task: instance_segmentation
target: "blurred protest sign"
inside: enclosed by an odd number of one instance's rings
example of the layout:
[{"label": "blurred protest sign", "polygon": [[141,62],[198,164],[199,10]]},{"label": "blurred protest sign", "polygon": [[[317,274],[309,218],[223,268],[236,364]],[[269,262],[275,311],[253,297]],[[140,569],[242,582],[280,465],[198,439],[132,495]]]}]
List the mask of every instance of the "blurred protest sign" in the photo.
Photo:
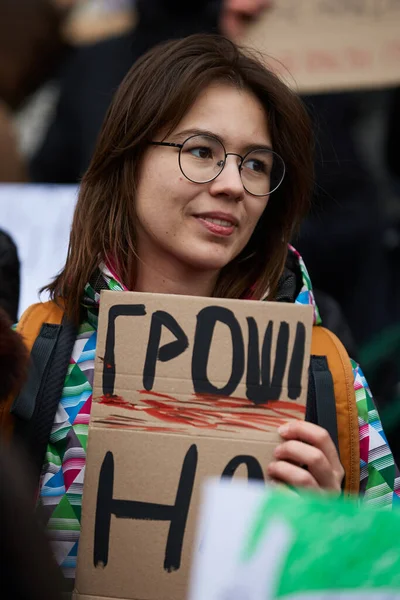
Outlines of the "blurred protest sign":
[{"label": "blurred protest sign", "polygon": [[201,551],[196,554],[191,579],[189,600],[278,600],[286,598],[301,600],[312,598],[316,600],[391,600],[400,599],[400,554],[397,547],[400,530],[400,512],[359,507],[356,502],[319,495],[298,495],[282,489],[268,488],[253,483],[213,481],[206,484],[196,545],[201,544]]},{"label": "blurred protest sign", "polygon": [[201,482],[208,476],[247,477],[263,481],[266,467],[279,440],[277,427],[292,418],[303,419],[305,412],[313,310],[309,306],[125,292],[102,292],[100,310],[92,409],[90,421],[75,599],[185,600]]},{"label": "blurred protest sign", "polygon": [[133,0],[51,0],[60,6],[66,5],[71,7],[72,9],[68,16],[64,25],[64,35],[67,41],[74,45],[97,43],[103,39],[121,35],[133,29],[136,23],[136,14]]},{"label": "blurred protest sign", "polygon": [[274,8],[265,12],[258,22],[250,27],[241,42],[255,48],[265,54],[268,63],[290,84],[302,92],[313,92],[377,87],[400,84],[400,0],[279,0],[274,3]]},{"label": "blurred protest sign", "polygon": [[[71,224],[77,197],[77,186],[37,185],[12,185],[2,184],[0,188],[0,227],[10,234],[16,243],[21,264],[20,278],[21,284],[19,310],[19,315],[32,303],[38,302],[38,293],[40,288],[51,281],[64,265],[66,258]],[[47,295],[43,293],[43,299],[47,299]]]}]

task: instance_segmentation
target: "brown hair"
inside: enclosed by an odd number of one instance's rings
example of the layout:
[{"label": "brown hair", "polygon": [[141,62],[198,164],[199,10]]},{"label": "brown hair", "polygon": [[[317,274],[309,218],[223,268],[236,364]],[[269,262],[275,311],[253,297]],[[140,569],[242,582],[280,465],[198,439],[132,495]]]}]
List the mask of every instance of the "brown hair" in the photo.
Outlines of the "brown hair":
[{"label": "brown hair", "polygon": [[117,91],[104,122],[90,166],[83,178],[73,221],[68,255],[65,267],[48,288],[53,298],[64,296],[68,315],[76,321],[79,317],[80,303],[85,284],[105,257],[111,256],[115,259],[118,274],[127,285],[131,284],[135,257],[135,183],[141,158],[148,143],[162,129],[174,129],[205,87],[216,81],[226,82],[252,92],[265,108],[274,149],[285,161],[286,173],[283,183],[271,196],[269,203],[250,240],[240,255],[222,269],[214,292],[214,296],[240,298],[251,289],[253,298],[258,298],[269,288],[269,299],[273,297],[286,260],[288,242],[308,209],[313,179],[313,147],[311,127],[307,113],[299,97],[256,58],[238,48],[234,43],[221,36],[200,34],[158,45],[138,60],[130,70]]}]

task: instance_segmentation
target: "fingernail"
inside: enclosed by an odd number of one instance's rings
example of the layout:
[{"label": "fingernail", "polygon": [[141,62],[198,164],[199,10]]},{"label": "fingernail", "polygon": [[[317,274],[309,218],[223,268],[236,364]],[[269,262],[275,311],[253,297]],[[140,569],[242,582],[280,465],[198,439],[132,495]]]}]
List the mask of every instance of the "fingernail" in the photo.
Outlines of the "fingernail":
[{"label": "fingernail", "polygon": [[278,428],[278,433],[283,436],[287,434],[289,430],[289,426],[288,424],[284,424]]}]

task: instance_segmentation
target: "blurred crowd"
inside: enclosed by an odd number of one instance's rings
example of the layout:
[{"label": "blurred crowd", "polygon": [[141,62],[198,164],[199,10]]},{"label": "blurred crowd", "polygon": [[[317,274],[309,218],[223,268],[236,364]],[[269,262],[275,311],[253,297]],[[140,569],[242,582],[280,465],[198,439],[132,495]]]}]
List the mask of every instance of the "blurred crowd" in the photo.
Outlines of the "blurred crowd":
[{"label": "blurred crowd", "polygon": [[[184,0],[11,0],[0,0],[0,182],[77,183],[88,165],[100,127],[114,92],[133,62],[149,48],[161,41],[198,32],[218,31],[237,40],[247,23],[272,7],[274,0],[205,0],[195,3]],[[392,407],[400,397],[400,286],[399,282],[400,230],[400,165],[396,144],[400,136],[400,88],[303,96],[315,124],[316,146],[314,208],[294,243],[303,255],[311,275],[324,323],[339,335],[351,354],[361,361],[374,391],[390,436]],[[0,239],[0,283],[9,282],[2,304],[12,319],[16,319],[18,303],[18,259],[13,240],[3,233]],[[396,455],[398,443],[394,438],[391,444]]]}]

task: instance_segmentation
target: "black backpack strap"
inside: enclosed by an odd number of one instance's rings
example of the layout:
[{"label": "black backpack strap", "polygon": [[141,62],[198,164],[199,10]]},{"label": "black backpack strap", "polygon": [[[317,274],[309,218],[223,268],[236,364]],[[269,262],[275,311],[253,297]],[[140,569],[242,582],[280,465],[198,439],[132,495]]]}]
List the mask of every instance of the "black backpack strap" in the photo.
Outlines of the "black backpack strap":
[{"label": "black backpack strap", "polygon": [[30,365],[27,379],[19,394],[15,399],[11,408],[11,413],[15,416],[25,421],[29,421],[33,415],[42,383],[51,361],[61,328],[61,324],[52,324],[44,323],[35,341],[31,351],[30,360]]},{"label": "black backpack strap", "polygon": [[314,356],[312,355],[310,359],[308,395],[305,420],[319,425],[327,430],[331,437],[339,453],[336,407],[333,379],[328,366],[328,362],[326,356]]},{"label": "black backpack strap", "polygon": [[32,348],[31,355],[31,365],[27,381],[13,405],[11,411],[16,417],[15,434],[27,447],[36,469],[37,478],[40,475],[55,416],[61,397],[67,371],[77,334],[77,329],[64,315],[62,325],[43,324],[39,334]]}]

